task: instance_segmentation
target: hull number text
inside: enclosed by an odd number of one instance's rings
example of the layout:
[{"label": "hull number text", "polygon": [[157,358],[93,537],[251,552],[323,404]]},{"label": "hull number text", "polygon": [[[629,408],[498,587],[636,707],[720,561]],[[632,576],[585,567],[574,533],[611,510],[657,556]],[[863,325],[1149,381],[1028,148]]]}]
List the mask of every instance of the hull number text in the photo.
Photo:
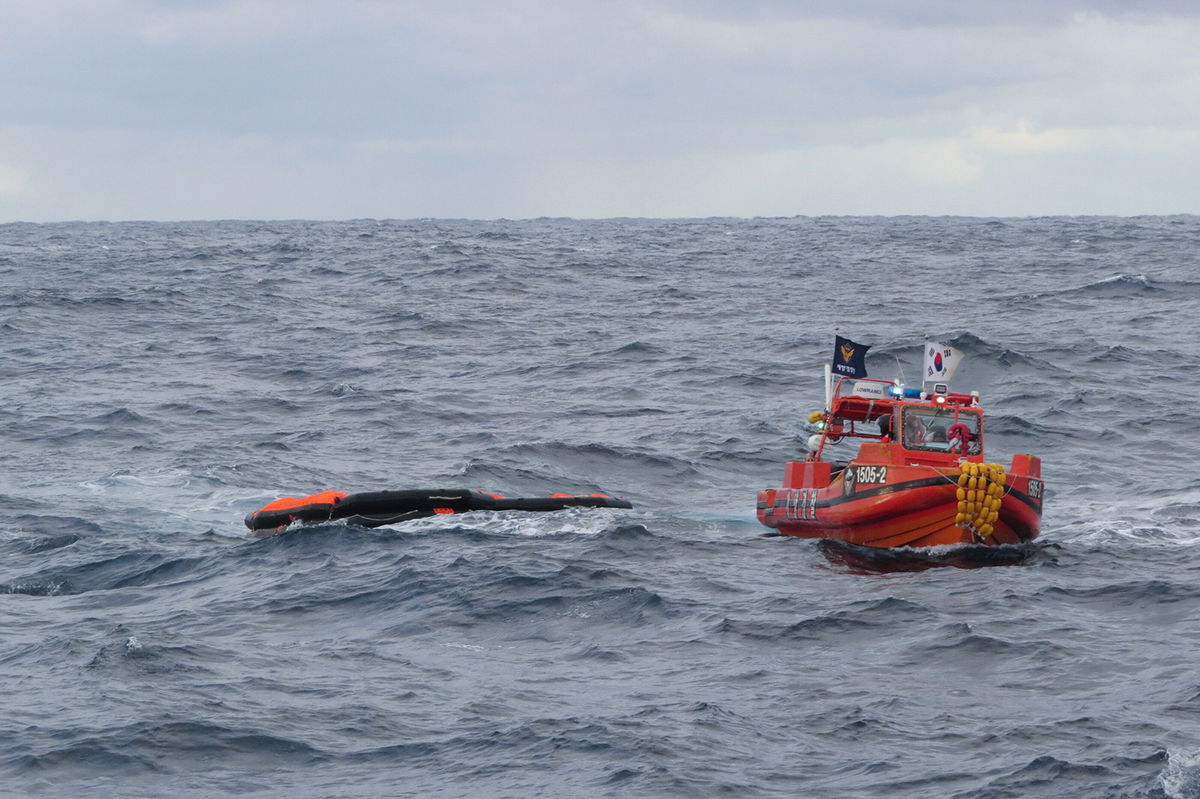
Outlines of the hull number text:
[{"label": "hull number text", "polygon": [[887,482],[887,467],[874,465],[856,465],[851,467],[853,474],[853,482],[860,485],[865,484],[883,484]]}]

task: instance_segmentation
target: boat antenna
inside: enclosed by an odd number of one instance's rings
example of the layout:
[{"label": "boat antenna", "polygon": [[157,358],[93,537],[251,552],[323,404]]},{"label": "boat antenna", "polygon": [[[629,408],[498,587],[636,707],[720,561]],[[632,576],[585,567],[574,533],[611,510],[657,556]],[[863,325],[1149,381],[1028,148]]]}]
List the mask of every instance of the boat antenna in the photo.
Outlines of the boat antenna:
[{"label": "boat antenna", "polygon": [[894,357],[897,363],[898,370],[900,375],[901,383],[906,384],[906,381],[904,376],[903,369],[902,365],[898,356],[894,354]]}]

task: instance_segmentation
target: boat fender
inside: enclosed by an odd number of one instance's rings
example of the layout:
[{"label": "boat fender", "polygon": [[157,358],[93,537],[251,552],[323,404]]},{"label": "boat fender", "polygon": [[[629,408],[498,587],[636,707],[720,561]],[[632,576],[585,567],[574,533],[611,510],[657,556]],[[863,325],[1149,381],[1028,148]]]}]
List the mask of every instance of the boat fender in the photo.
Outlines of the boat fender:
[{"label": "boat fender", "polygon": [[993,534],[1003,500],[1005,483],[1007,478],[1003,467],[998,464],[980,464],[966,461],[960,464],[960,474],[955,481],[957,503],[955,524],[974,533],[978,540],[985,540]]}]

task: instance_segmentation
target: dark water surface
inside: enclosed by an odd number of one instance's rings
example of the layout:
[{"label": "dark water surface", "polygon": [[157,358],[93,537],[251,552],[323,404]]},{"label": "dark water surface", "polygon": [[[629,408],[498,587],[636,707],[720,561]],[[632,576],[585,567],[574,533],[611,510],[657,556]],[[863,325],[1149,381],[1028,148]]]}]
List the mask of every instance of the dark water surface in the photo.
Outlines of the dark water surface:
[{"label": "dark water surface", "polygon": [[[0,794],[14,796],[561,797],[1200,797],[1200,419],[1200,217],[999,219],[929,218],[710,220],[123,223],[0,226],[0,304],[4,517],[0,522]],[[780,483],[783,462],[803,451],[805,416],[823,403],[820,375],[835,329],[865,344],[873,377],[916,376],[925,334],[966,352],[954,389],[979,389],[988,410],[989,459],[1007,463],[1015,451],[1042,455],[1048,489],[1042,539],[1027,550],[869,556],[841,545],[759,537],[754,492]],[[241,524],[245,513],[285,494],[442,486],[480,488],[512,495],[603,491],[631,498],[636,509],[442,517],[374,530],[326,524],[254,541]]]}]

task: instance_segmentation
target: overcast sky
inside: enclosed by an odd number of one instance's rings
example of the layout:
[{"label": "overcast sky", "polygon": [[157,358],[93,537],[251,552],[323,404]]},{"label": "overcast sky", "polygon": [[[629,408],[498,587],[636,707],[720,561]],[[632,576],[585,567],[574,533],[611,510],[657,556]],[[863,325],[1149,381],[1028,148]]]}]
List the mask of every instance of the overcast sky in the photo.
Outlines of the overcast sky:
[{"label": "overcast sky", "polygon": [[1200,213],[1200,1],[1118,0],[830,0],[506,0],[0,0],[0,220],[286,218],[790,216],[829,214],[939,214],[992,215]]}]

